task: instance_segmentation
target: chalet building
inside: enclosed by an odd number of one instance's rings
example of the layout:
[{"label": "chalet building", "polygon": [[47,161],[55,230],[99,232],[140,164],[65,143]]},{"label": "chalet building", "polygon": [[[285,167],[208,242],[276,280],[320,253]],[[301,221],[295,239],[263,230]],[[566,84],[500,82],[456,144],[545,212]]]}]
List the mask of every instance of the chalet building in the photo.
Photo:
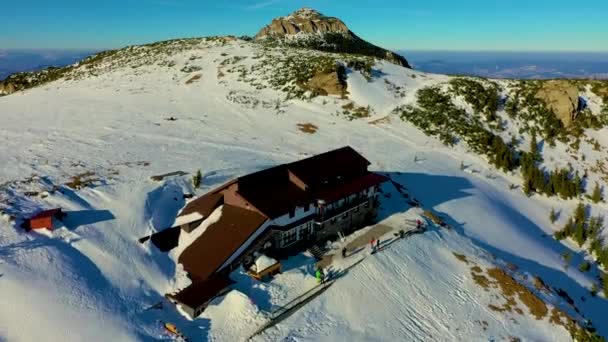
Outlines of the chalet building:
[{"label": "chalet building", "polygon": [[[190,287],[181,291],[191,293],[191,287],[201,288],[200,284],[220,276],[227,277],[228,273],[243,264],[247,269],[254,264],[257,255],[263,254],[278,258],[301,250],[307,246],[333,238],[341,234],[347,235],[375,218],[378,202],[379,185],[389,179],[384,176],[368,171],[370,162],[349,146],[338,149],[295,162],[281,165],[234,179],[187,204],[176,219],[174,228],[190,233],[198,227],[217,210],[221,212],[218,220],[207,226],[204,232],[177,258],[194,282]],[[169,297],[175,302],[187,307],[189,312],[200,313],[201,307],[178,300],[180,294]]]}]

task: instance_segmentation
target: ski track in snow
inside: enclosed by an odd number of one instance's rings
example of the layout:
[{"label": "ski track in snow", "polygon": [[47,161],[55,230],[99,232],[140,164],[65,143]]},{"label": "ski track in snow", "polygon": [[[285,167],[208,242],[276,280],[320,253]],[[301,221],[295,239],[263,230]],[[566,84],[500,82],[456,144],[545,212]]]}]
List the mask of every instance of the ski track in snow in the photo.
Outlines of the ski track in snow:
[{"label": "ski track in snow", "polygon": [[[555,231],[546,218],[551,207],[565,208],[558,224],[562,226],[576,202],[525,196],[507,187],[518,179],[492,169],[483,158],[469,153],[463,145],[447,148],[391,114],[391,122],[377,125],[333,115],[345,101],[332,97],[284,103],[284,115],[259,106],[253,109],[227,100],[230,90],[252,93],[260,100],[273,101],[283,95],[267,89],[258,92],[228,72],[219,85],[216,76],[221,53],[252,57],[254,46],[241,42],[201,49],[203,57],[195,62],[203,68],[201,81],[184,86],[185,77],[174,77],[192,54],[188,51],[175,56],[175,69],[156,66],[140,67],[136,76],[129,66],[80,81],[61,81],[0,98],[0,161],[3,165],[0,183],[22,180],[35,172],[54,184],[63,184],[74,175],[93,170],[104,178],[102,184],[76,191],[57,192],[44,199],[15,196],[24,190],[13,184],[4,188],[25,215],[38,208],[60,206],[69,212],[76,212],[74,222],[48,234],[27,233],[0,219],[0,340],[17,341],[122,341],[170,339],[160,329],[158,320],[173,322],[192,339],[243,341],[266,321],[268,311],[314,285],[310,259],[300,254],[284,263],[285,272],[266,285],[237,274],[237,291],[215,300],[200,318],[190,322],[169,305],[161,311],[142,311],[176,286],[176,262],[147,244],[142,246],[136,240],[170,224],[184,202],[182,194],[195,192],[189,181],[190,175],[153,183],[148,177],[174,171],[203,172],[203,189],[209,189],[233,177],[349,144],[371,160],[373,169],[388,174],[426,207],[442,213],[454,231],[432,231],[399,241],[350,270],[327,291],[254,340],[374,341],[399,340],[470,341],[519,337],[525,340],[558,341],[571,339],[564,329],[528,316],[508,316],[488,309],[493,297],[474,284],[467,267],[454,258],[452,250],[475,257],[480,264],[492,265],[492,256],[519,266],[522,272],[540,276],[549,285],[565,289],[604,336],[608,334],[607,300],[587,296],[596,270],[582,274],[576,267],[585,257],[578,249],[541,235]],[[349,72],[350,100],[361,106],[370,105],[378,117],[387,116],[396,105],[411,103],[417,88],[445,81],[448,77],[415,72],[380,62],[381,76],[369,83],[357,72]],[[420,214],[404,210],[398,192],[383,201],[389,207],[387,221],[394,225]],[[404,88],[405,98],[388,97],[384,78]],[[299,132],[295,124],[308,122],[319,126],[317,134]],[[573,249],[572,267],[565,271],[561,254]],[[460,171],[460,162],[467,164],[475,173]],[[595,214],[606,210],[606,205],[592,207]],[[485,332],[476,320],[490,323]],[[147,161],[149,166],[124,164]],[[559,151],[547,150],[547,154],[559,156]],[[562,308],[563,299],[551,299]],[[177,122],[164,120],[175,115]],[[118,174],[108,177],[110,168]]]}]

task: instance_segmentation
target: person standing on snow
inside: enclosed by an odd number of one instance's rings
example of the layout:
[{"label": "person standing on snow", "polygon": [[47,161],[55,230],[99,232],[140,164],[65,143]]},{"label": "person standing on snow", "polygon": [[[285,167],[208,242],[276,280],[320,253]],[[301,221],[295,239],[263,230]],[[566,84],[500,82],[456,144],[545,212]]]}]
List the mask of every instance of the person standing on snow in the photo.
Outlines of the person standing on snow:
[{"label": "person standing on snow", "polygon": [[346,257],[346,253],[347,251],[346,247],[343,247],[341,254],[342,254],[342,258],[345,258]]},{"label": "person standing on snow", "polygon": [[382,240],[378,239],[376,241],[376,250],[379,250],[380,246],[380,241]]},{"label": "person standing on snow", "polygon": [[372,239],[370,241],[370,248],[372,249],[372,253],[374,251],[375,239],[373,236]]}]

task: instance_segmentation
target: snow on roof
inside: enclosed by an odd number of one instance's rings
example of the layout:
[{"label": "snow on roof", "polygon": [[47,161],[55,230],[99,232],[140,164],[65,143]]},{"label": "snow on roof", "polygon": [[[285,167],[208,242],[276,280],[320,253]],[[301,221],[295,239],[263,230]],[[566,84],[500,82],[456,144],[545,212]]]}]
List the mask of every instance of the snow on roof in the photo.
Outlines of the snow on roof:
[{"label": "snow on roof", "polygon": [[254,265],[252,265],[251,270],[257,272],[261,272],[278,263],[278,261],[274,259],[263,254],[260,254],[256,259],[254,263]]},{"label": "snow on roof", "polygon": [[[213,211],[199,226],[189,233],[185,231],[181,232],[179,237],[178,246],[173,249],[170,253],[172,257],[176,262],[183,251],[201,236],[207,229],[211,225],[216,222],[221,218],[223,206],[221,206]],[[193,215],[199,213],[193,213],[188,215]]]},{"label": "snow on roof", "polygon": [[181,216],[176,217],[176,218],[172,226],[172,227],[181,226],[181,225],[190,223],[204,218],[202,214],[198,212],[194,212]]}]

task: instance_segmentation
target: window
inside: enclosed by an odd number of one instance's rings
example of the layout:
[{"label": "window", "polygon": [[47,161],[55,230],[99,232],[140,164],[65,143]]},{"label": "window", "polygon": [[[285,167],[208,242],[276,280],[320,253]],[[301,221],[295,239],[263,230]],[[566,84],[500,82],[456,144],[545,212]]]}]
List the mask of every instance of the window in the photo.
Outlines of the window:
[{"label": "window", "polygon": [[285,247],[292,244],[297,241],[297,229],[291,229],[291,230],[283,232],[281,235],[281,247]]},{"label": "window", "polygon": [[289,211],[289,218],[293,218],[295,215],[295,210],[293,209]]}]

